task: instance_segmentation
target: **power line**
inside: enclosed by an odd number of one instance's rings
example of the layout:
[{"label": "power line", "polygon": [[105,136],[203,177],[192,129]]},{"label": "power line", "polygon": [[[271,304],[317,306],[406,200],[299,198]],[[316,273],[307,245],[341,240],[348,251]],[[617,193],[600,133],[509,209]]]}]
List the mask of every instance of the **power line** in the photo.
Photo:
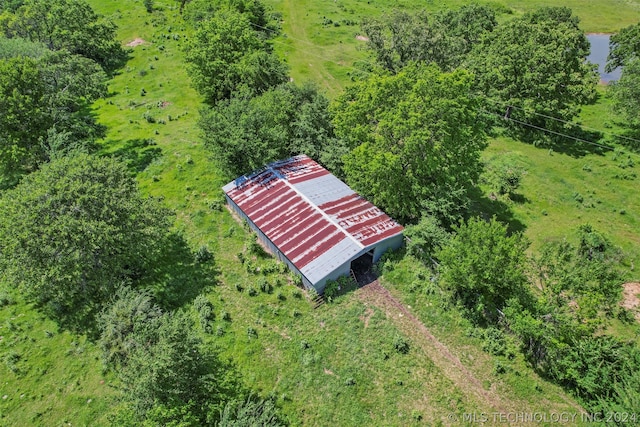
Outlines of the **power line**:
[{"label": "power line", "polygon": [[479,110],[482,112],[495,115],[505,120],[508,120],[519,124],[525,126],[549,133],[559,136],[575,140],[576,141],[596,146],[604,149],[611,150],[615,149],[613,147],[607,146],[577,137],[570,135],[565,134],[552,130],[521,121],[499,113],[491,112],[484,110]]},{"label": "power line", "polygon": [[[525,122],[510,117],[510,116],[484,110],[479,110],[482,112],[499,116],[503,119],[512,121],[521,125],[552,134],[609,150],[613,150],[613,147],[601,144],[581,138],[569,135]],[[621,138],[640,143],[640,140],[616,134],[587,126],[580,125],[555,117],[533,111],[503,102],[501,105],[505,105],[509,108],[514,108],[536,115],[584,129],[588,129]],[[312,56],[337,65],[343,67],[368,75],[373,73],[353,66],[343,64],[325,57],[308,52],[305,52],[306,55]],[[318,46],[309,41],[293,37],[287,35],[288,39],[296,41],[317,48]],[[376,65],[362,58],[358,58],[348,55],[343,56],[358,61],[363,62],[373,67]],[[253,23],[249,23],[254,27],[275,33],[275,30]],[[289,47],[286,43],[271,39],[270,41],[274,43]],[[490,101],[496,104],[500,104],[499,101],[486,98],[484,100]]]},{"label": "power line", "polygon": [[586,129],[609,135],[615,137],[624,139],[638,143],[640,143],[640,140],[622,135],[619,135],[609,131],[606,131],[595,128],[589,126],[581,125],[552,116],[541,113],[536,112],[532,110],[517,106],[509,103],[501,102],[496,100],[486,99],[486,100],[500,105],[504,107],[518,109],[527,113],[532,114],[566,124],[576,126],[582,129]]}]

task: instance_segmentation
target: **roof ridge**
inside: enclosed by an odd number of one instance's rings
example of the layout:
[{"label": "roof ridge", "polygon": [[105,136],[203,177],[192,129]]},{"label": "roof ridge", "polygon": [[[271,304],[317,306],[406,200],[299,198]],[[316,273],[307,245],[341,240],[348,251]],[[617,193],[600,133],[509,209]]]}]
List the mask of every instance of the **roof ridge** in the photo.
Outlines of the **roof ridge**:
[{"label": "roof ridge", "polygon": [[[327,220],[332,224],[338,228],[343,234],[353,241],[356,245],[362,249],[366,247],[334,219],[303,193],[294,185],[290,183],[286,176],[281,180],[291,189],[307,203],[315,209],[321,216]],[[269,169],[275,172],[270,164]]]}]

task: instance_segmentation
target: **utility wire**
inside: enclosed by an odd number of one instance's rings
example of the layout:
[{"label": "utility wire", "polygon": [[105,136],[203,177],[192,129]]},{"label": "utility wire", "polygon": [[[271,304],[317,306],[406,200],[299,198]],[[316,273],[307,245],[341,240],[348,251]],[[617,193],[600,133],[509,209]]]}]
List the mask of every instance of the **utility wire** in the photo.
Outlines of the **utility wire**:
[{"label": "utility wire", "polygon": [[495,115],[503,119],[504,120],[508,120],[519,124],[525,126],[566,138],[575,140],[576,141],[588,144],[609,150],[613,150],[615,148],[613,147],[597,143],[577,137],[570,135],[565,134],[538,126],[515,119],[503,114],[484,110],[479,110],[482,112]]},{"label": "utility wire", "polygon": [[535,112],[535,111],[507,103],[498,101],[497,100],[485,99],[498,105],[509,108],[513,108],[518,109],[527,113],[532,114],[566,124],[576,126],[582,129],[592,130],[600,133],[609,135],[615,137],[624,139],[638,143],[640,143],[640,140],[611,132],[602,130],[595,128],[570,122],[556,117],[547,115],[542,113]]},{"label": "utility wire", "polygon": [[[504,115],[500,113],[492,112],[484,110],[479,111],[497,116],[505,120],[509,120],[518,124],[538,130],[577,141],[609,150],[613,150],[613,147],[601,144],[581,138],[559,132],[511,118],[508,114]],[[506,103],[501,103],[496,100],[484,99],[497,104],[505,105],[509,108],[514,108],[536,115],[567,124],[573,125],[583,129],[587,129],[640,143],[640,140],[620,135],[594,128],[580,125],[547,115]],[[308,52],[305,52],[305,54],[337,65],[346,68],[368,75],[373,73],[353,66],[343,64],[325,57]],[[318,46],[309,41],[293,37],[287,35],[288,39],[293,40],[317,48]],[[349,55],[344,55],[348,58],[366,63],[372,67],[376,65],[364,59],[354,57]],[[254,23],[250,23],[253,27],[272,32],[277,31]],[[286,43],[273,39],[269,40],[274,43],[289,47]]]}]

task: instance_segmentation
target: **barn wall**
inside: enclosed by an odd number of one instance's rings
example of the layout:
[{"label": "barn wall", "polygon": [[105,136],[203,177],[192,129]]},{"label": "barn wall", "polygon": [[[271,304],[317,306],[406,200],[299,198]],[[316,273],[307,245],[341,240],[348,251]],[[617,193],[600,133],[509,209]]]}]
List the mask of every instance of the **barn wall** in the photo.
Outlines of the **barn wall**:
[{"label": "barn wall", "polygon": [[323,294],[327,280],[336,280],[340,277],[344,276],[348,276],[350,274],[351,262],[354,258],[348,261],[336,269],[319,281],[313,286],[319,294]]},{"label": "barn wall", "polygon": [[247,222],[251,230],[256,233],[259,240],[268,248],[269,252],[281,261],[285,263],[291,271],[302,277],[303,284],[307,288],[313,287],[313,285],[295,266],[267,237],[249,218],[237,205],[229,196],[225,195],[226,200],[228,204],[233,210],[242,220]]},{"label": "barn wall", "polygon": [[378,243],[374,248],[373,259],[373,263],[377,262],[380,258],[386,251],[391,249],[394,250],[399,248],[403,246],[404,240],[403,235],[399,234],[383,241]]}]

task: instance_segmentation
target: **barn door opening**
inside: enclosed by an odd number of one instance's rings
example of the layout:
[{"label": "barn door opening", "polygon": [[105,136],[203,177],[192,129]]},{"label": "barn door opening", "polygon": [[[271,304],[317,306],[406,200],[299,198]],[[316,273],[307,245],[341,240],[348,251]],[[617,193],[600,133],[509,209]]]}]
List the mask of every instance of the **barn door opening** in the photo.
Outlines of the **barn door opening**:
[{"label": "barn door opening", "polygon": [[363,286],[368,284],[376,280],[378,276],[374,273],[373,266],[373,250],[365,253],[351,262],[351,269],[359,286]]}]

